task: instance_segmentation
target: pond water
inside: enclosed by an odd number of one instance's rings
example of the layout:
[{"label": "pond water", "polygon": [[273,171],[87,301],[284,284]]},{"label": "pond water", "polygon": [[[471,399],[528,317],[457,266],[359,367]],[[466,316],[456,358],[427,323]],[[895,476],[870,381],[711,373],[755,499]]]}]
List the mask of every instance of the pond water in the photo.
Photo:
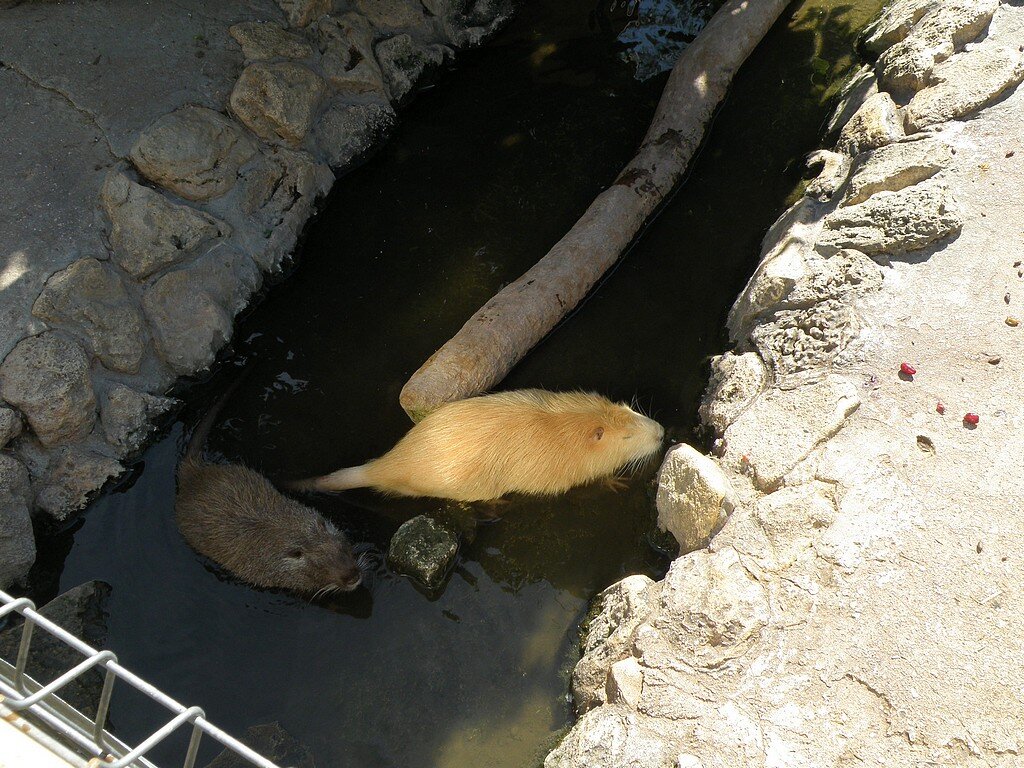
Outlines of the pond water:
[{"label": "pond water", "polygon": [[[652,113],[666,75],[639,81],[619,39],[631,8],[608,0],[535,0],[486,49],[465,54],[437,86],[420,95],[381,154],[341,181],[308,231],[296,269],[241,324],[220,374],[186,392],[187,408],[144,455],[130,481],[100,499],[67,530],[43,538],[33,595],[40,600],[92,578],[112,584],[109,644],[127,665],[236,735],[255,724],[277,721],[310,748],[319,767],[535,767],[572,720],[567,678],[577,657],[578,627],[594,594],[628,573],[661,576],[669,560],[651,546],[653,466],[618,493],[602,487],[582,488],[556,500],[508,503],[498,520],[480,525],[441,595],[428,596],[380,566],[368,588],[321,603],[259,590],[225,579],[183,544],[173,521],[174,472],[187,430],[248,364],[249,373],[227,402],[209,443],[213,452],[283,480],[362,462],[388,449],[409,426],[397,399],[405,379],[491,295],[542,256],[631,157]],[[593,296],[513,371],[502,387],[584,388],[641,404],[678,438],[698,442],[696,407],[707,376],[707,358],[727,346],[722,329],[727,309],[756,264],[760,239],[801,182],[801,157],[816,146],[834,91],[851,64],[854,34],[879,7],[879,0],[794,3],[742,70],[685,185]],[[357,541],[382,551],[400,522],[435,505],[422,501],[391,501],[360,492],[314,502]],[[122,693],[111,710],[117,734],[132,741],[148,734],[155,711]]]}]

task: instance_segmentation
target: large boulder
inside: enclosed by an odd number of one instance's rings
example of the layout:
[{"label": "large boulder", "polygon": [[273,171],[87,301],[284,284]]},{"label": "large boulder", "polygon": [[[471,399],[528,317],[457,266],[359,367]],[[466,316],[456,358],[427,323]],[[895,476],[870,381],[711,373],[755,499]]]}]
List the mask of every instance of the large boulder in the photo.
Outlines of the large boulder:
[{"label": "large boulder", "polygon": [[109,176],[102,190],[102,201],[112,224],[110,239],[115,261],[138,281],[192,256],[218,238],[227,236],[232,231],[228,225],[190,207],[172,203],[156,191],[135,183],[118,172]]},{"label": "large boulder", "polygon": [[143,176],[186,199],[204,201],[223,195],[234,186],[239,168],[255,154],[256,146],[235,123],[221,114],[210,109],[193,105],[186,105],[160,118],[143,131],[131,150],[131,160]]},{"label": "large boulder", "polygon": [[61,522],[72,513],[84,507],[94,493],[110,479],[119,475],[124,471],[124,467],[115,459],[80,446],[62,447],[51,456],[45,472],[37,484],[39,489],[35,498],[35,507]]},{"label": "large boulder", "polygon": [[76,441],[86,436],[92,430],[96,417],[96,399],[90,378],[89,358],[79,345],[54,332],[45,333],[22,340],[8,355],[0,367],[0,397],[21,409],[41,443],[46,446]]},{"label": "large boulder", "polygon": [[144,355],[147,337],[142,315],[119,276],[107,264],[91,258],[83,258],[51,277],[33,306],[33,314],[53,325],[66,327],[82,335],[88,342],[93,352],[106,367],[114,371],[131,374],[137,374]]},{"label": "large boulder", "polygon": [[291,62],[250,64],[242,73],[230,95],[231,109],[245,125],[260,137],[270,141],[281,141],[296,147],[300,145],[311,127],[325,92],[324,80],[305,66]]}]

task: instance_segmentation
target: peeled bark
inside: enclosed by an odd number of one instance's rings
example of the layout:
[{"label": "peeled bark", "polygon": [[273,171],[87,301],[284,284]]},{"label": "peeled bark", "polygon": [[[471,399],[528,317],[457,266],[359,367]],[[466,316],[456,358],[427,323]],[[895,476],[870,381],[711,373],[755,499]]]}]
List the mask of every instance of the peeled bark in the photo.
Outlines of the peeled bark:
[{"label": "peeled bark", "polygon": [[601,193],[567,234],[530,270],[497,294],[411,376],[400,394],[400,404],[415,422],[445,402],[461,399],[490,389],[578,303],[617,260],[685,172],[704,135],[706,127],[726,93],[734,75],[787,5],[789,0],[730,0],[717,12],[692,44],[685,48],[670,75],[651,124],[636,155],[607,190]]}]

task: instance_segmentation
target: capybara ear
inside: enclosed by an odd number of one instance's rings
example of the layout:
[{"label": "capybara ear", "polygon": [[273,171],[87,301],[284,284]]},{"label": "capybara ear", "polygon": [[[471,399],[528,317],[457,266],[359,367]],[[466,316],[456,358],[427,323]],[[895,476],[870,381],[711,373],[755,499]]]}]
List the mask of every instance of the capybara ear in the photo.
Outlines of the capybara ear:
[{"label": "capybara ear", "polygon": [[597,427],[592,436],[595,441],[598,441],[602,439],[604,432],[603,427]]}]

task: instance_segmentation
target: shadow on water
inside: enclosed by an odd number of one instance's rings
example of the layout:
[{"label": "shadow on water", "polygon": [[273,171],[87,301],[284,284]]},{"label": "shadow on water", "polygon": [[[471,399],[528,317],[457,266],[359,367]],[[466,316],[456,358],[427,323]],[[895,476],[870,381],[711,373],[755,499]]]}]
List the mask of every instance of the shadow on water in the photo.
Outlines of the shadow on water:
[{"label": "shadow on water", "polygon": [[[313,606],[294,596],[258,591],[223,578],[185,546],[173,523],[174,473],[184,432],[228,385],[232,371],[194,389],[179,421],[146,453],[132,485],[99,500],[76,528],[44,544],[43,592],[99,577],[113,584],[109,641],[125,663],[182,700],[203,706],[216,722],[236,734],[253,724],[277,720],[312,749],[319,766],[526,766],[535,764],[571,720],[567,682],[586,605],[598,590],[630,572],[660,576],[668,562],[646,543],[653,521],[652,468],[620,493],[585,487],[553,501],[509,503],[500,520],[481,526],[442,595],[430,600],[405,581],[380,568],[370,589]],[[463,55],[458,69],[413,104],[393,139],[375,159],[340,182],[308,233],[299,268],[239,325],[233,354],[252,366],[211,436],[210,450],[284,479],[362,462],[388,449],[409,426],[397,400],[405,379],[491,295],[545,253],[632,155],[656,104],[665,75],[638,83],[615,41],[628,19],[588,0],[528,3],[514,23],[484,50]],[[516,368],[503,387],[592,388],[617,399],[637,398],[677,436],[695,440],[696,405],[706,378],[706,358],[726,347],[722,329],[726,311],[756,262],[760,239],[801,180],[800,157],[814,147],[827,111],[826,102],[850,64],[853,34],[879,6],[879,0],[858,0],[845,6],[814,1],[792,7],[741,73],[687,182],[613,274],[575,315]],[[358,540],[383,550],[399,522],[434,505],[423,501],[389,501],[364,493],[314,502]],[[156,725],[122,696],[113,706],[121,737],[136,739]]]}]

